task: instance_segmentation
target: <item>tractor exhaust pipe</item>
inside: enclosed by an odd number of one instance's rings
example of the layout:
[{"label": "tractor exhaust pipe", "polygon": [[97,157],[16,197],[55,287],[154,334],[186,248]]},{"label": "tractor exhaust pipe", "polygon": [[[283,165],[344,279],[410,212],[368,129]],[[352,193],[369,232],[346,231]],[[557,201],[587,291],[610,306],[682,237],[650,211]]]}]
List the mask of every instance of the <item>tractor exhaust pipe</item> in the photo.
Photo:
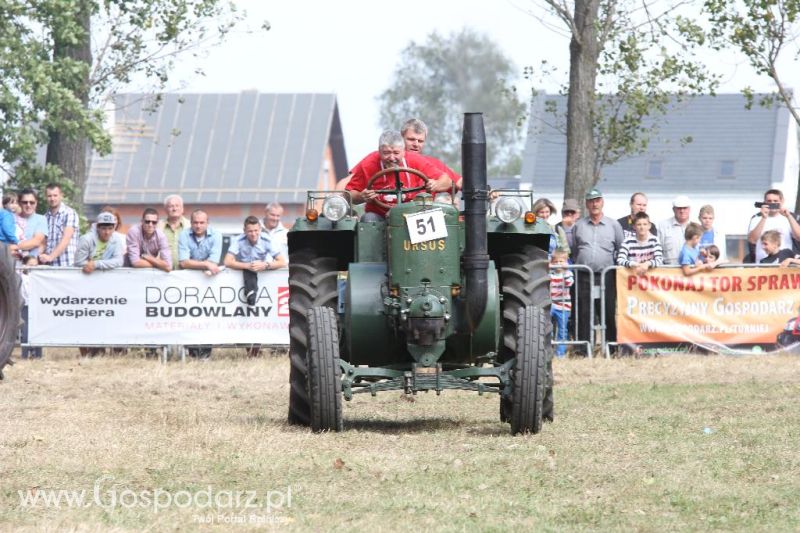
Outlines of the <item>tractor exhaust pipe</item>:
[{"label": "tractor exhaust pipe", "polygon": [[466,275],[466,313],[468,332],[475,332],[483,316],[487,301],[489,256],[487,252],[487,224],[486,220],[488,192],[487,181],[486,142],[482,113],[465,113],[462,138],[462,165],[463,181],[462,193],[464,201],[465,237],[465,248],[461,263]]}]

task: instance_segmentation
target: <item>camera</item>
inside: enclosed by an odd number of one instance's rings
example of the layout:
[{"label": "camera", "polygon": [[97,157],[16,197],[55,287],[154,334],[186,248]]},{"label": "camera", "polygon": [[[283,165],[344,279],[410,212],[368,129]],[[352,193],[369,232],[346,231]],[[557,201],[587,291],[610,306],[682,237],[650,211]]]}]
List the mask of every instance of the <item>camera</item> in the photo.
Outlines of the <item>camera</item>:
[{"label": "camera", "polygon": [[780,205],[781,204],[777,203],[755,202],[754,205],[756,208],[760,208],[764,206],[765,206],[772,210],[776,210],[780,209]]}]

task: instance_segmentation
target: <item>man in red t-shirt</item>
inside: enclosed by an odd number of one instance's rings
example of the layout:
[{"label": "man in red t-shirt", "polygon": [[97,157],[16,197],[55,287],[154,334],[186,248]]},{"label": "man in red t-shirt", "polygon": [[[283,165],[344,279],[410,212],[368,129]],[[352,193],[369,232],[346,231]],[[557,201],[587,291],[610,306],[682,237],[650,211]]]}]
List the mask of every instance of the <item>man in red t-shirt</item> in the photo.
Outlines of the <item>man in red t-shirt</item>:
[{"label": "man in red t-shirt", "polygon": [[[428,128],[423,121],[415,118],[411,118],[404,123],[401,132],[404,142],[406,152],[414,152],[422,155],[424,145],[427,139]],[[424,157],[435,165],[441,171],[447,173],[453,183],[461,181],[461,176],[440,160],[430,156],[424,155]],[[351,170],[349,175],[338,182],[336,186],[336,190],[345,190],[353,174],[360,168],[358,164]],[[436,192],[446,192],[446,190],[437,190]]]},{"label": "man in red t-shirt", "polygon": [[[426,190],[433,193],[447,190],[453,185],[450,177],[427,158],[416,153],[406,151],[403,137],[397,131],[386,131],[381,134],[379,141],[379,150],[368,155],[354,167],[351,178],[345,189],[351,193],[354,203],[366,202],[364,221],[381,220],[389,210],[378,202],[392,206],[398,201],[395,193],[379,194],[375,190],[395,188],[395,173],[390,173],[380,177],[371,185],[372,189],[366,189],[369,178],[385,168],[405,167],[420,171],[430,179],[426,185],[423,180],[414,174],[406,172],[400,172],[400,179],[404,188],[412,188],[424,185]],[[416,196],[417,192],[404,194],[403,201],[408,201]]]}]

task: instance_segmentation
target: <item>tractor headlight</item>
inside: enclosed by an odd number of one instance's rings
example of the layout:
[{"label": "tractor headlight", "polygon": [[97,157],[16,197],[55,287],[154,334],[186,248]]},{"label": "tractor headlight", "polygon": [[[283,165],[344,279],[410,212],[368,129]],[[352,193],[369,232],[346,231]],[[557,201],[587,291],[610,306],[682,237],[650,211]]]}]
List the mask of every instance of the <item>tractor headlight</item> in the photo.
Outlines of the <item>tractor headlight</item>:
[{"label": "tractor headlight", "polygon": [[349,210],[348,202],[340,196],[332,196],[323,201],[322,212],[323,216],[329,220],[335,222],[340,220],[346,216]]},{"label": "tractor headlight", "polygon": [[522,215],[522,209],[520,205],[516,200],[516,198],[508,197],[501,197],[497,202],[495,206],[495,214],[500,220],[506,223],[511,223],[517,220]]}]

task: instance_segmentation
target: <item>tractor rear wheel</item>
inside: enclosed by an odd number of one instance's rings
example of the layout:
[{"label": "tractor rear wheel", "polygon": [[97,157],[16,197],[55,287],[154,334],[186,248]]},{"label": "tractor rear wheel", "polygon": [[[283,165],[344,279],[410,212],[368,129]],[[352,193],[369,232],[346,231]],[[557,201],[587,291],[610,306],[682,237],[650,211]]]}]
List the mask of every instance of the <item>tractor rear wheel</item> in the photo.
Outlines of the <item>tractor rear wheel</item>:
[{"label": "tractor rear wheel", "polygon": [[10,359],[11,353],[15,345],[20,322],[20,306],[19,279],[16,273],[14,259],[4,244],[0,243],[0,379],[3,379],[3,369]]},{"label": "tractor rear wheel", "polygon": [[519,311],[517,322],[517,351],[515,364],[512,373],[512,380],[510,421],[512,434],[525,433],[539,433],[542,429],[545,392],[547,384],[547,347],[550,343],[549,324],[550,317],[545,315],[540,307],[528,306]]},{"label": "tractor rear wheel", "polygon": [[[519,311],[528,306],[536,306],[541,308],[549,324],[551,302],[549,288],[549,267],[547,252],[534,246],[527,245],[519,252],[502,255],[500,259],[500,281],[503,298],[501,302],[503,339],[499,349],[499,362],[505,362],[516,356],[517,330],[517,319]],[[552,348],[549,343],[546,347],[549,356],[546,363],[547,375],[543,417],[547,420],[553,422],[554,416],[552,360]],[[500,418],[502,422],[509,422],[511,415],[511,397],[503,395],[500,402]],[[547,332],[553,328],[549,326]]]},{"label": "tractor rear wheel", "polygon": [[337,303],[337,261],[334,257],[320,256],[313,249],[302,249],[290,255],[289,270],[290,305],[290,387],[288,424],[311,426],[311,402],[307,386],[308,378],[307,356],[309,337],[309,327],[306,314],[308,310],[314,307],[326,307],[335,308]]},{"label": "tractor rear wheel", "polygon": [[310,400],[311,427],[313,431],[341,431],[343,423],[342,418],[342,379],[339,358],[339,339],[336,313],[328,307],[315,307],[307,311],[309,336],[307,366],[308,370],[308,389]]}]

